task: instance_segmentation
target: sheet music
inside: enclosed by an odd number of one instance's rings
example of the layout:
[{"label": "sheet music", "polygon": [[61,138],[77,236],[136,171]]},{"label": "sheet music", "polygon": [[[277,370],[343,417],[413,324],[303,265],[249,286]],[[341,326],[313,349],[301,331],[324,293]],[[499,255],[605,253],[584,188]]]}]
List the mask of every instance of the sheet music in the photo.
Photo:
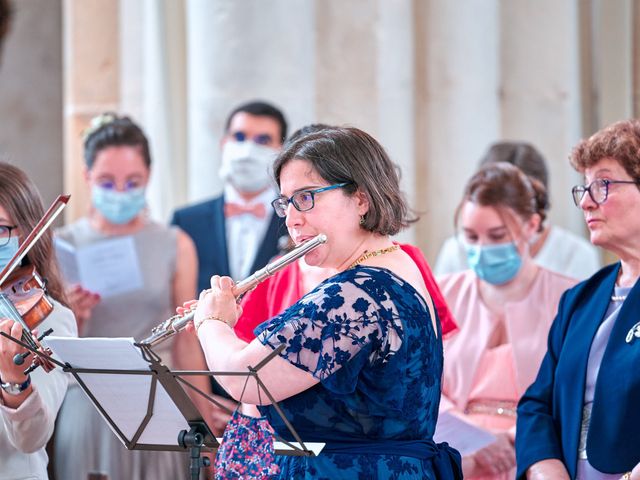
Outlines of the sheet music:
[{"label": "sheet music", "polygon": [[[96,374],[84,373],[79,375],[101,405],[130,442],[146,414],[152,376],[142,375],[112,374]],[[75,338],[50,336],[42,342],[52,349],[55,358],[76,368],[130,370],[149,371],[149,365],[142,357],[140,350],[134,346],[134,338]],[[160,383],[157,383],[152,417],[137,443],[143,444],[178,445],[177,436],[181,430],[189,430],[189,425]]]},{"label": "sheet music", "polygon": [[57,255],[65,281],[69,284],[79,283],[85,289],[98,293],[105,298],[141,289],[143,285],[143,278],[140,268],[134,239],[129,235],[115,238],[108,239],[89,245],[77,247],[58,237],[54,243]]},{"label": "sheet music", "polygon": [[[304,442],[305,447],[310,451],[316,456],[318,456],[326,445],[326,443],[316,442]],[[275,441],[274,444],[274,450],[291,451],[295,451],[292,447],[283,442]],[[302,446],[299,442],[288,442],[292,445],[301,450]],[[222,437],[217,437],[218,444],[222,444]]]},{"label": "sheet music", "polygon": [[439,443],[445,441],[451,446],[459,451],[462,456],[464,456],[475,452],[495,441],[496,437],[492,434],[465,421],[459,417],[449,412],[444,412],[439,415],[434,436],[434,442]]}]

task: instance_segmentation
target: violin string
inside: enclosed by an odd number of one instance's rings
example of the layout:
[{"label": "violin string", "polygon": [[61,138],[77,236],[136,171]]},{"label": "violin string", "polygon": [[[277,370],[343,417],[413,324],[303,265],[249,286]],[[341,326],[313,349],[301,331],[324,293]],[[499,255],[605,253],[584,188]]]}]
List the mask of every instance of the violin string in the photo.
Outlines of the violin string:
[{"label": "violin string", "polygon": [[34,348],[38,348],[24,321],[18,311],[5,293],[0,293],[0,317],[8,318],[21,324],[23,328],[22,341]]}]

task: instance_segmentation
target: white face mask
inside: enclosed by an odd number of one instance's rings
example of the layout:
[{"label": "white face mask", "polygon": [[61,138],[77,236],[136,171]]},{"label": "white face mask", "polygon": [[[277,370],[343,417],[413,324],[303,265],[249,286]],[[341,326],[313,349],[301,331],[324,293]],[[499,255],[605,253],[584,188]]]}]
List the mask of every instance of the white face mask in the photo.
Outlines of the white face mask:
[{"label": "white face mask", "polygon": [[276,157],[278,152],[274,149],[257,144],[248,140],[243,142],[231,141],[227,141],[224,146],[222,154],[222,161],[219,173],[223,180],[229,180],[239,191],[252,193],[265,189],[272,181],[272,164]]}]

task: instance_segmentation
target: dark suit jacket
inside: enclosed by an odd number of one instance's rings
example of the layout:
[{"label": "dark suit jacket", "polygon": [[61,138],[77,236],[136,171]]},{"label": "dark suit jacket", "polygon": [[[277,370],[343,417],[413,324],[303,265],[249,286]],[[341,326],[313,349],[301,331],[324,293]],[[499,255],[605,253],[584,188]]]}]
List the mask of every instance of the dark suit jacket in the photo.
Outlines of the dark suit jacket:
[{"label": "dark suit jacket", "polygon": [[[545,459],[559,459],[564,462],[571,478],[575,478],[587,363],[591,344],[598,328],[603,321],[620,267],[620,263],[606,267],[565,293],[560,301],[558,313],[549,334],[548,349],[536,379],[521,399],[518,408],[516,443],[518,478],[525,478],[526,471],[532,464]],[[605,473],[629,472],[640,460],[640,338],[636,338],[630,343],[625,342],[627,334],[640,320],[640,280],[633,287],[621,308],[605,350],[596,383],[591,420],[587,438],[587,456],[594,467]]]},{"label": "dark suit jacket", "polygon": [[[222,195],[213,199],[177,210],[172,217],[171,224],[179,226],[183,230],[193,239],[197,250],[199,271],[198,276],[198,290],[201,291],[210,287],[210,277],[215,274],[226,276],[230,274],[228,259],[228,248],[226,240],[226,233],[224,211],[224,199]],[[282,246],[280,238],[283,236],[288,237],[286,227],[282,218],[272,215],[271,222],[259,248],[251,270],[253,272],[263,267],[275,256],[279,253]],[[242,248],[241,244],[232,248]]]}]

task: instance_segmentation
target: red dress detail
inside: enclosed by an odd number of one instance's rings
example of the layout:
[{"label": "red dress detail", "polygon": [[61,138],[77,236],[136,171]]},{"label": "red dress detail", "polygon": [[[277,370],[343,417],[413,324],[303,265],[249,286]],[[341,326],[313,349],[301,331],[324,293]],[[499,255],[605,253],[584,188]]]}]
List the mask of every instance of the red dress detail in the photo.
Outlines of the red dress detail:
[{"label": "red dress detail", "polygon": [[[249,342],[255,338],[253,331],[257,325],[279,314],[303,297],[300,266],[297,261],[286,267],[257,285],[255,289],[245,295],[242,301],[243,312],[235,327],[235,331],[239,338]],[[427,289],[431,295],[436,310],[440,319],[443,337],[456,330],[457,326],[453,317],[436,282],[432,272],[420,249],[414,246],[406,244],[400,244],[401,249],[412,258],[421,272]]]}]

